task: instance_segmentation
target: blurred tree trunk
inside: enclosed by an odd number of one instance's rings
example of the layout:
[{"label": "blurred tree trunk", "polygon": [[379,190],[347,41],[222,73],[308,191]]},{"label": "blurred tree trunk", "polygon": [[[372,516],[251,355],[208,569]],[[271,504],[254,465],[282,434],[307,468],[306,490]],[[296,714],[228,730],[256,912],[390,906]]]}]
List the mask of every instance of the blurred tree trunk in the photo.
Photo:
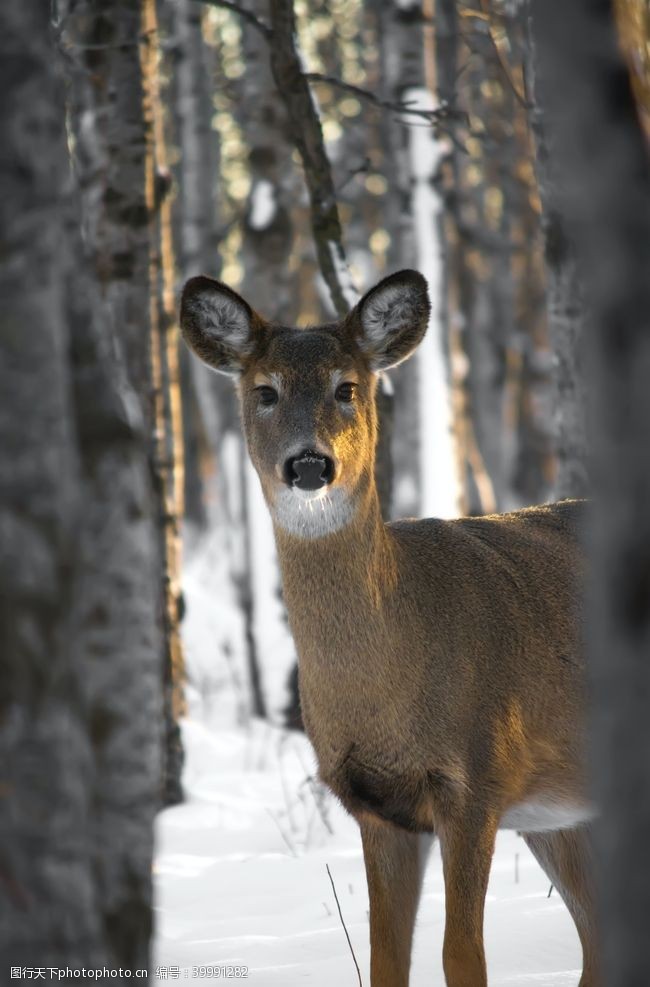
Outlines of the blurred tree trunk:
[{"label": "blurred tree trunk", "polygon": [[555,393],[553,426],[557,463],[557,472],[554,488],[555,498],[583,497],[589,494],[587,428],[587,384],[583,358],[583,335],[584,307],[575,249],[558,198],[558,177],[556,173],[554,138],[548,127],[545,114],[543,69],[535,62],[533,48],[529,44],[530,56],[527,66],[527,87],[530,99],[530,119],[536,145],[536,170],[541,203],[547,277],[547,303],[549,332],[555,360],[553,383]]},{"label": "blurred tree trunk", "polygon": [[258,646],[255,631],[255,619],[256,605],[253,575],[255,563],[255,554],[250,507],[251,494],[249,480],[252,469],[249,463],[248,453],[244,442],[239,438],[238,444],[239,466],[240,514],[238,520],[241,537],[241,551],[239,571],[234,574],[239,603],[244,623],[244,639],[252,714],[262,719],[267,716],[267,704],[264,696]]},{"label": "blurred tree trunk", "polygon": [[650,214],[650,161],[625,63],[620,52],[611,5],[606,1],[576,0],[570,5],[554,0],[532,2],[532,38],[539,70],[537,94],[549,132],[559,211],[576,246],[588,307],[591,346],[593,465],[595,498],[591,529],[594,572],[591,580],[589,641],[592,708],[592,785],[601,816],[595,826],[600,887],[601,938],[604,958],[603,982],[610,987],[650,984],[650,941],[647,934],[650,911],[650,719],[647,712],[650,693],[650,471]]},{"label": "blurred tree trunk", "polygon": [[[153,113],[148,125],[143,108],[143,80],[140,56],[132,37],[141,31],[141,8],[128,0],[110,0],[90,10],[72,4],[62,5],[65,49],[71,73],[68,121],[75,138],[73,163],[81,192],[81,211],[93,280],[99,285],[99,316],[108,323],[114,347],[120,348],[134,386],[143,397],[150,458],[156,478],[164,571],[160,586],[161,609],[165,614],[165,659],[160,670],[165,679],[166,713],[165,777],[161,799],[168,804],[179,800],[182,759],[178,718],[182,705],[182,665],[178,627],[180,609],[176,509],[174,505],[171,406],[178,408],[177,386],[165,372],[169,350],[174,357],[170,334],[164,331],[175,303],[169,271],[169,233],[164,244],[158,222],[159,199],[169,187],[164,167],[158,171],[156,203],[153,194],[143,200],[142,170],[153,181]],[[158,39],[150,27],[146,47],[148,64],[157,57]],[[162,306],[159,300],[164,281],[157,261],[165,255],[165,299],[167,318],[159,319]],[[151,111],[158,96],[157,88],[148,105]],[[149,291],[152,257],[156,269]]]},{"label": "blurred tree trunk", "polygon": [[[409,127],[405,119],[383,112],[379,120],[382,152],[382,173],[387,182],[382,221],[391,238],[387,253],[387,271],[419,267],[414,229]],[[405,8],[378,0],[367,0],[377,38],[379,55],[377,92],[383,97],[400,103],[409,89],[422,86],[424,77],[422,37],[422,13],[420,4]],[[422,510],[421,487],[421,450],[418,360],[409,360],[390,373],[390,380],[394,389],[392,420],[390,432],[399,436],[399,441],[393,444],[389,470],[397,479],[395,486],[395,516],[420,516]]]},{"label": "blurred tree trunk", "polygon": [[143,41],[141,49],[143,100],[146,141],[145,168],[145,196],[149,226],[149,317],[155,441],[154,468],[161,507],[160,517],[162,545],[165,648],[164,683],[166,754],[163,800],[167,806],[182,801],[181,776],[183,757],[179,718],[185,711],[184,683],[185,671],[180,628],[184,607],[181,590],[181,527],[184,510],[183,434],[179,358],[180,337],[177,321],[175,287],[175,264],[172,234],[171,178],[168,166],[159,70],[160,50],[156,0],[142,0]]},{"label": "blurred tree trunk", "polygon": [[[160,560],[149,464],[150,436],[146,282],[147,248],[140,80],[136,37],[140,26],[132,4],[112,4],[109,18],[95,15],[79,23],[72,42],[99,36],[94,54],[110,61],[88,77],[104,99],[92,112],[86,104],[83,127],[96,125],[115,138],[113,113],[126,113],[119,136],[130,148],[117,167],[98,141],[79,149],[77,167],[97,169],[98,210],[105,210],[101,243],[85,263],[71,190],[64,103],[48,8],[33,0],[4,6],[0,15],[2,221],[3,250],[0,414],[2,561],[0,565],[0,636],[5,668],[0,695],[3,790],[0,842],[3,965],[148,968],[151,921],[152,826],[160,791],[161,654],[160,611],[156,589]],[[83,209],[88,231],[96,217]]]},{"label": "blurred tree trunk", "polygon": [[557,471],[554,426],[554,394],[553,355],[548,331],[546,281],[538,186],[534,169],[535,150],[530,124],[530,98],[525,79],[528,54],[526,13],[524,5],[513,8],[504,23],[505,44],[499,50],[512,80],[508,87],[513,97],[515,90],[523,97],[509,100],[513,109],[516,158],[508,186],[509,211],[511,218],[511,258],[515,336],[510,353],[510,363],[515,365],[514,401],[511,413],[515,430],[511,480],[513,496],[517,504],[539,503],[552,497]]},{"label": "blurred tree trunk", "polygon": [[[238,119],[245,142],[250,186],[243,217],[241,257],[243,269],[241,292],[267,319],[284,324],[294,324],[297,320],[300,302],[298,269],[291,265],[294,237],[292,207],[298,193],[298,183],[292,156],[294,148],[289,136],[286,109],[274,83],[270,65],[269,40],[247,22],[242,21],[242,54],[245,70],[237,86]],[[265,657],[265,642],[256,640],[255,618],[258,607],[254,583],[254,572],[260,563],[253,533],[252,502],[258,482],[248,464],[248,455],[239,429],[240,457],[240,480],[242,495],[242,566],[237,578],[238,593],[244,620],[244,634],[253,714],[262,717],[267,716],[267,704],[263,689],[262,665]],[[267,17],[268,0],[254,0],[247,8],[262,21]],[[281,579],[276,565],[274,571],[268,574],[269,582],[279,588]]]},{"label": "blurred tree trunk", "polygon": [[451,368],[454,416],[467,513],[510,508],[547,498],[555,466],[549,426],[549,351],[543,305],[544,297],[538,212],[538,193],[532,170],[532,154],[522,73],[522,29],[516,5],[489,5],[483,0],[472,0],[460,7],[451,0],[438,0],[436,7],[436,45],[439,98],[450,110],[439,127],[450,142],[442,163],[440,184],[445,204],[446,282],[445,304]]},{"label": "blurred tree trunk", "polygon": [[[298,295],[296,271],[291,269],[290,262],[293,245],[293,228],[291,208],[297,192],[292,154],[294,148],[289,137],[286,110],[274,84],[270,68],[268,40],[244,21],[242,25],[242,56],[246,68],[238,85],[239,121],[246,144],[250,188],[245,209],[241,255],[244,274],[241,286],[244,296],[270,320],[294,325],[298,314]],[[267,15],[268,0],[253,0],[247,8],[262,20]]]},{"label": "blurred tree trunk", "polygon": [[[445,276],[444,200],[441,186],[442,164],[446,148],[439,125],[432,123],[428,130],[415,127],[411,128],[411,171],[413,178],[414,218],[419,267],[428,278],[432,307],[429,331],[417,353],[418,364],[421,444],[420,461],[421,484],[424,513],[429,516],[453,517],[457,515],[462,497],[461,476],[457,461],[457,440],[451,391],[450,345],[446,332],[447,324],[443,311],[446,293]],[[433,108],[436,104],[438,63],[433,25],[434,7],[432,0],[425,0],[422,6],[423,25],[424,65],[422,88],[410,92],[423,107]],[[448,116],[448,108],[443,108],[442,117]]]},{"label": "blurred tree trunk", "polygon": [[[179,265],[182,283],[198,273],[218,277],[220,267],[218,248],[218,190],[219,150],[217,136],[212,126],[213,107],[211,93],[210,60],[202,29],[203,6],[191,0],[174,0],[170,10],[173,19],[174,41],[171,64],[175,86],[175,116],[179,157],[176,169],[178,192],[176,203],[180,250]],[[186,465],[185,474],[185,518],[195,528],[204,529],[208,524],[203,476],[205,455],[217,456],[220,435],[214,429],[214,421],[220,419],[215,376],[201,362],[194,359],[186,347],[181,346],[180,355],[181,386],[184,412],[183,430]]]}]

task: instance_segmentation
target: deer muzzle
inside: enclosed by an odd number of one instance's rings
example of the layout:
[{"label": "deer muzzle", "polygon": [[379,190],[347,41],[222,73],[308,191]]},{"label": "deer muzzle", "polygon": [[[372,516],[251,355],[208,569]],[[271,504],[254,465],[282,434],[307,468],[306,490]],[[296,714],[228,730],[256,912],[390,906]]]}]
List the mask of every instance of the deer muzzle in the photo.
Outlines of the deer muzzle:
[{"label": "deer muzzle", "polygon": [[301,490],[308,491],[317,490],[333,482],[335,470],[333,460],[328,456],[309,450],[304,450],[296,456],[291,457],[284,463],[283,474],[285,482],[291,487],[296,487]]}]

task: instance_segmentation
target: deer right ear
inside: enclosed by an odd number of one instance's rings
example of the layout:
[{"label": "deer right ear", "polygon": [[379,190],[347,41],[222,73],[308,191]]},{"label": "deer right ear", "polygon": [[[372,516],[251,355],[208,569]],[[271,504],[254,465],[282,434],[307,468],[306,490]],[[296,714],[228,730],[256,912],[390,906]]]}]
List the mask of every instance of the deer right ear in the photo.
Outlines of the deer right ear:
[{"label": "deer right ear", "polygon": [[254,325],[257,317],[248,304],[235,292],[222,283],[205,276],[199,276],[189,279],[184,288],[181,302],[180,321],[183,337],[192,350],[208,365],[215,370],[226,374],[237,375],[241,372],[245,358],[252,353],[254,346]]},{"label": "deer right ear", "polygon": [[356,307],[358,343],[369,359],[371,368],[376,371],[387,370],[408,358],[421,341],[426,331],[430,312],[427,283],[424,277],[416,271],[404,270],[383,279],[363,297]]}]

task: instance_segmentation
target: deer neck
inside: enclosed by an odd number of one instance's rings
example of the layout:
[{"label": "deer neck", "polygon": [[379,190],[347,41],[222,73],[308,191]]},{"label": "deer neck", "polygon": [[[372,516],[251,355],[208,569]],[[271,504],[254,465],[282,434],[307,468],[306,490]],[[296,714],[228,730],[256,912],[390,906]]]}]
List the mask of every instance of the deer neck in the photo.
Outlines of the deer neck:
[{"label": "deer neck", "polygon": [[344,527],[324,537],[306,538],[293,535],[276,525],[275,532],[286,603],[292,628],[301,657],[314,649],[314,641],[321,639],[328,643],[331,652],[332,634],[350,634],[350,623],[360,619],[369,619],[381,609],[383,599],[395,586],[395,546],[382,519],[376,487],[372,484],[360,495],[350,522]]},{"label": "deer neck", "polygon": [[392,648],[386,646],[386,628],[394,623],[390,618],[398,588],[396,569],[397,546],[382,520],[377,493],[373,488],[358,506],[350,523],[329,536],[315,539],[298,538],[276,527],[276,537],[288,616],[299,660],[301,709],[305,728],[317,752],[321,771],[325,777],[331,773],[355,740],[359,727],[359,697],[364,696],[365,708],[381,708],[381,682],[395,680],[390,674]]}]

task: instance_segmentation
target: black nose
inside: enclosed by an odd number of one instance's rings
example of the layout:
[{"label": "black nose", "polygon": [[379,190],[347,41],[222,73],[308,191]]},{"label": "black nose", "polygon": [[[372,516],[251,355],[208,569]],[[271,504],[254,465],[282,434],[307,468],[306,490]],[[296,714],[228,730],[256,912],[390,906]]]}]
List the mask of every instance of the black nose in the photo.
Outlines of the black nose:
[{"label": "black nose", "polygon": [[310,450],[305,450],[297,456],[287,459],[284,465],[284,480],[290,486],[295,486],[302,490],[316,490],[332,482],[334,475],[334,462],[328,457]]}]

